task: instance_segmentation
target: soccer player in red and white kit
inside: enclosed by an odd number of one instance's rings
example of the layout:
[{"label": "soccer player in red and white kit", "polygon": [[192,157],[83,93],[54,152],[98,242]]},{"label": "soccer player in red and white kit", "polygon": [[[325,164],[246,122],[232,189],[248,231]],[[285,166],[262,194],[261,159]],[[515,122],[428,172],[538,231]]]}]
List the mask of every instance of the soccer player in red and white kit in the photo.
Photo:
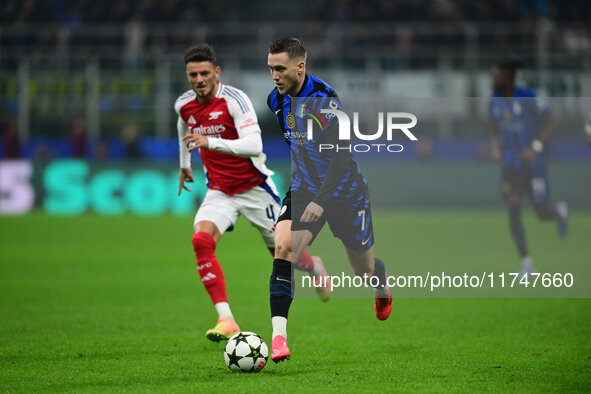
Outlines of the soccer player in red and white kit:
[{"label": "soccer player in red and white kit", "polygon": [[[179,195],[183,189],[191,191],[184,183],[194,181],[191,166],[191,152],[198,148],[207,178],[208,189],[194,220],[194,234],[192,239],[199,275],[219,315],[216,326],[206,332],[206,337],[215,342],[226,339],[240,331],[229,306],[223,270],[215,254],[215,246],[224,232],[232,230],[240,214],[244,215],[260,232],[267,247],[273,255],[275,222],[280,210],[280,198],[271,177],[273,173],[265,165],[266,157],[262,151],[261,132],[253,105],[244,92],[218,81],[221,69],[216,63],[215,51],[207,43],[189,48],[185,53],[186,75],[192,88],[177,99],[174,107],[179,117],[177,123],[180,150]],[[295,267],[323,277],[326,273],[320,258],[305,251]],[[330,292],[329,288],[320,288],[318,292],[322,300],[328,300]]]}]

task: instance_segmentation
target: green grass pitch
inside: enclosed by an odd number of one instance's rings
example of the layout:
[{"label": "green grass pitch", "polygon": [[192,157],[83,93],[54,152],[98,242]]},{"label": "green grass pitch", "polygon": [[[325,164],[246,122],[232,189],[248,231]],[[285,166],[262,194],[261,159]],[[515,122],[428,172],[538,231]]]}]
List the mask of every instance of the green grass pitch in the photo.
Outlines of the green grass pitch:
[{"label": "green grass pitch", "polygon": [[[216,322],[215,312],[197,274],[191,244],[192,218],[166,217],[153,218],[84,216],[73,218],[57,218],[36,213],[26,217],[0,217],[0,392],[60,391],[107,392],[233,392],[436,391],[471,392],[492,391],[588,391],[591,387],[591,303],[590,299],[396,299],[392,315],[385,323],[375,320],[371,299],[333,299],[326,304],[314,299],[296,299],[290,312],[289,339],[293,360],[276,365],[270,362],[259,374],[231,373],[223,363],[223,345],[207,342],[203,333]],[[401,261],[444,260],[449,253],[462,265],[499,263],[507,268],[519,266],[508,233],[507,219],[503,211],[452,211],[376,212],[376,250],[391,268]],[[231,306],[242,329],[259,333],[269,343],[271,334],[268,299],[268,282],[272,260],[255,230],[241,219],[235,232],[226,234],[218,246],[218,256],[225,270]],[[590,259],[591,213],[574,212],[569,237],[558,243],[551,227],[536,221],[530,213],[526,218],[526,231],[536,263],[547,270],[552,260]],[[453,233],[465,238],[461,248],[449,246]],[[332,263],[329,251],[322,251],[329,271]],[[378,238],[389,231],[393,239]]]}]

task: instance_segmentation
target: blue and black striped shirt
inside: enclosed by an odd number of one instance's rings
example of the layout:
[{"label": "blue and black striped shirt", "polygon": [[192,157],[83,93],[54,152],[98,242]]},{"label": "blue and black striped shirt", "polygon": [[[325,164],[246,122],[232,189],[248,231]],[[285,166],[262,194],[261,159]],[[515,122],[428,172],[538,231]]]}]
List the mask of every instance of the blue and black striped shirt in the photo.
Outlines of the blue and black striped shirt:
[{"label": "blue and black striped shirt", "polygon": [[544,116],[550,112],[548,105],[537,97],[536,93],[528,87],[517,87],[512,97],[506,98],[497,92],[491,99],[489,109],[489,116],[498,131],[500,140],[500,147],[502,154],[502,168],[520,169],[525,168],[532,169],[543,165],[543,155],[539,155],[531,164],[523,163],[519,155],[520,150],[530,147],[533,141],[539,136]]},{"label": "blue and black striped shirt", "polygon": [[[321,109],[342,109],[336,92],[325,82],[307,74],[302,87],[295,97],[280,94],[276,88],[269,94],[267,102],[270,109],[274,112],[285,139],[291,150],[292,168],[292,179],[291,190],[307,192],[316,196],[314,201],[322,205],[329,201],[351,202],[360,200],[367,192],[367,183],[350,152],[343,150],[319,150],[319,144],[329,144],[333,146],[349,144],[349,141],[338,141],[338,122],[336,117],[329,114],[321,114]],[[314,131],[312,140],[307,139],[307,119],[313,119]]]}]

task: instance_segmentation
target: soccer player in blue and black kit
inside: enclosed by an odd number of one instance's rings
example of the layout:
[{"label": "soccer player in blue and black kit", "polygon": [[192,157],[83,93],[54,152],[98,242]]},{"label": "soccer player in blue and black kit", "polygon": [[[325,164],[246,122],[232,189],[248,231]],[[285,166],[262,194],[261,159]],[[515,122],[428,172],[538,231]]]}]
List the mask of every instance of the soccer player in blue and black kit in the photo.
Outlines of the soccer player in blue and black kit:
[{"label": "soccer player in blue and black kit", "polygon": [[[305,246],[312,242],[327,221],[335,237],[343,242],[351,265],[356,275],[368,278],[375,291],[374,309],[377,319],[387,320],[392,308],[392,295],[386,284],[386,274],[383,262],[374,257],[373,245],[374,241],[371,212],[367,183],[349,151],[319,152],[317,140],[308,141],[304,136],[307,132],[303,129],[306,106],[314,106],[317,100],[333,109],[341,108],[337,95],[331,87],[320,79],[306,74],[306,51],[300,40],[293,38],[282,38],[273,42],[269,47],[268,64],[275,86],[268,98],[268,106],[274,112],[287,143],[290,147],[292,159],[292,181],[290,189],[285,197],[276,228],[274,264],[270,282],[270,300],[273,329],[272,352],[271,359],[276,362],[289,359],[290,353],[287,343],[287,318],[293,295],[293,264]],[[338,124],[335,116],[318,122],[326,127],[315,131],[315,137],[321,138],[323,142],[338,144]],[[304,100],[305,104],[295,105],[299,100]]]},{"label": "soccer player in blue and black kit", "polygon": [[521,216],[521,208],[524,195],[529,196],[539,219],[556,221],[558,235],[563,238],[568,230],[568,210],[566,202],[560,202],[553,206],[549,203],[549,192],[545,158],[545,149],[556,128],[555,122],[547,104],[540,100],[532,89],[525,87],[516,87],[515,82],[516,71],[519,66],[518,62],[502,62],[493,69],[492,86],[494,94],[490,101],[489,114],[493,127],[493,159],[502,167],[502,191],[509,213],[511,233],[522,260],[521,274],[526,275],[534,272],[533,262],[528,252]]}]

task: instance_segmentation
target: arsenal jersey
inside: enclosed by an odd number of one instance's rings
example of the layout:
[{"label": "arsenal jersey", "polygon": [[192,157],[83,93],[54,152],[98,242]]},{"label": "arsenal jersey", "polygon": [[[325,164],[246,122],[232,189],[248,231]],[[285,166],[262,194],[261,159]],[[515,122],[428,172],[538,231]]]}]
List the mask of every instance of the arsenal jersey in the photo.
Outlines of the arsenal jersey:
[{"label": "arsenal jersey", "polygon": [[[176,100],[175,110],[179,116],[179,137],[187,133],[198,133],[208,137],[234,140],[252,133],[260,133],[257,117],[251,102],[243,91],[219,82],[216,95],[213,100],[207,103],[199,103],[193,90],[187,91]],[[257,157],[242,157],[231,154],[210,149],[199,149],[208,183],[208,188],[221,191],[229,195],[240,193],[251,189],[257,186],[261,186],[273,194],[277,194],[270,177],[273,173],[265,167],[265,155],[261,152]],[[190,155],[186,154],[186,148],[181,142],[181,168],[190,167]]]}]

